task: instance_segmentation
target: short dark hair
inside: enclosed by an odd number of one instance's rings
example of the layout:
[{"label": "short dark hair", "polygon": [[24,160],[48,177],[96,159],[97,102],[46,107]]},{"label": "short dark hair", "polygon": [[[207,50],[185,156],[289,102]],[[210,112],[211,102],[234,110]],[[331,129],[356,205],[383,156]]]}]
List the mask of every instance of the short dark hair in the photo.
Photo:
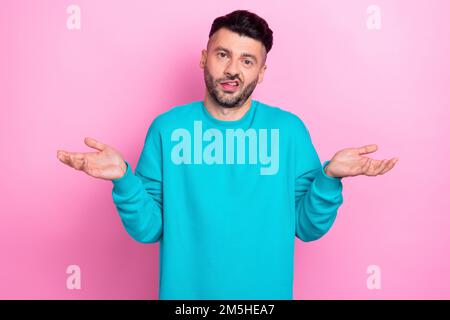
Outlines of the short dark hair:
[{"label": "short dark hair", "polygon": [[223,27],[228,29],[233,32],[255,39],[263,43],[267,53],[271,50],[273,43],[273,33],[264,19],[253,13],[246,10],[236,10],[223,16],[218,17],[213,21],[209,35],[209,39],[218,30]]}]

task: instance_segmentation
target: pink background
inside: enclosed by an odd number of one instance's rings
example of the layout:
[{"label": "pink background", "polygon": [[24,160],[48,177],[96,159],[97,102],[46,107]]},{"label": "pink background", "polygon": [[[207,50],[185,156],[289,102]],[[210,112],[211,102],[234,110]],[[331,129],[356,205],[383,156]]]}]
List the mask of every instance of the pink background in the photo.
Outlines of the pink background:
[{"label": "pink background", "polygon": [[[82,143],[85,136],[91,136],[120,150],[135,170],[148,126],[156,115],[176,105],[203,99],[204,87],[202,71],[199,67],[200,51],[205,47],[210,26],[214,18],[237,9],[248,9],[264,17],[274,31],[274,46],[268,57],[265,79],[256,89],[253,98],[294,112],[306,122],[322,162],[331,158],[339,149],[377,143],[380,149],[371,156],[377,159],[399,156],[400,160],[392,171],[382,176],[344,178],[344,202],[332,229],[318,242],[304,243],[296,239],[294,299],[373,299],[450,298],[450,210],[449,130],[450,108],[450,1],[360,1],[175,1],[98,1],[10,1],[0,3],[0,165],[2,169],[0,231],[0,299],[156,299],[158,292],[158,244],[147,245],[136,242],[126,233],[112,201],[110,181],[96,179],[63,165],[56,157],[56,149],[87,152],[94,151]],[[81,290],[66,289],[66,268],[73,263],[81,267]],[[381,30],[368,30],[366,8],[372,3],[381,7]],[[81,30],[68,30],[66,8],[73,3],[81,7]],[[368,265],[381,267],[381,289],[369,290],[366,284]]]}]

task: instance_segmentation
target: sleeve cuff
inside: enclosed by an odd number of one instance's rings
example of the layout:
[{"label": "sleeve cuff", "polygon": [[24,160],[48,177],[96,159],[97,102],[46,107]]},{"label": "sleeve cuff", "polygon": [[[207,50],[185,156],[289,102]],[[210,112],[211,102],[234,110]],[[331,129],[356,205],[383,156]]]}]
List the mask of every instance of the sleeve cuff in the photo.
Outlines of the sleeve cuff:
[{"label": "sleeve cuff", "polygon": [[115,179],[111,180],[113,184],[115,192],[119,194],[123,193],[127,193],[131,191],[134,187],[136,183],[136,179],[138,179],[132,172],[130,164],[126,161],[124,159],[124,163],[125,162],[127,167],[126,171],[123,176],[117,179]]},{"label": "sleeve cuff", "polygon": [[334,191],[340,189],[342,186],[342,177],[333,177],[329,176],[325,173],[324,169],[328,164],[331,160],[328,160],[324,162],[318,175],[316,178],[316,183],[317,187],[321,190],[330,191]]}]

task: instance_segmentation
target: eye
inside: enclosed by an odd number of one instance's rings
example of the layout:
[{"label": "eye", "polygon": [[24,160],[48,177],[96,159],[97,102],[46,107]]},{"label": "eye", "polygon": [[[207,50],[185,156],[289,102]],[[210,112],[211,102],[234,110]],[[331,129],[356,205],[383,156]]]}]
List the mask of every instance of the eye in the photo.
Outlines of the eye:
[{"label": "eye", "polygon": [[248,65],[249,66],[253,64],[254,63],[250,60],[246,59],[245,61],[244,59],[244,64]]},{"label": "eye", "polygon": [[219,52],[218,55],[219,56],[222,58],[226,56],[226,53],[222,52]]}]

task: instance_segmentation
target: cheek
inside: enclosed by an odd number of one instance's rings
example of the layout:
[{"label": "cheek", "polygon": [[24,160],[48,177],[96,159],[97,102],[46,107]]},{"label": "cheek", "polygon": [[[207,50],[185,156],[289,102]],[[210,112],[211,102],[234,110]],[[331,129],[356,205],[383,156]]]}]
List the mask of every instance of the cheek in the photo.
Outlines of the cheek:
[{"label": "cheek", "polygon": [[251,74],[250,73],[247,77],[247,79],[252,79],[247,81],[250,83],[251,82],[257,81],[259,76],[259,72],[252,71]]},{"label": "cheek", "polygon": [[244,70],[242,73],[242,78],[244,86],[245,86],[254,81],[258,77],[258,73],[252,72],[254,71]]},{"label": "cheek", "polygon": [[215,63],[208,62],[207,64],[208,70],[210,74],[215,80],[220,78],[223,73],[223,69],[221,74],[221,67],[219,64]]}]

